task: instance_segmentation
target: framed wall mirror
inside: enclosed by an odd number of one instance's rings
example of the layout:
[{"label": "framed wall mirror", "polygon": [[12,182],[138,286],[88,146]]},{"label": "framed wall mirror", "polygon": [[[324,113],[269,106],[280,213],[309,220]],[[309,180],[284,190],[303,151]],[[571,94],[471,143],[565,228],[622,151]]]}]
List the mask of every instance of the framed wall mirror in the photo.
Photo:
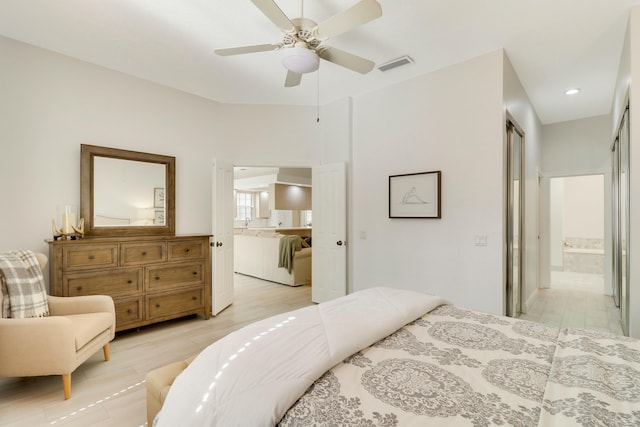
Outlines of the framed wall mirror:
[{"label": "framed wall mirror", "polygon": [[80,213],[85,222],[85,235],[90,236],[152,235],[159,234],[175,234],[175,157],[81,144],[81,188]]}]

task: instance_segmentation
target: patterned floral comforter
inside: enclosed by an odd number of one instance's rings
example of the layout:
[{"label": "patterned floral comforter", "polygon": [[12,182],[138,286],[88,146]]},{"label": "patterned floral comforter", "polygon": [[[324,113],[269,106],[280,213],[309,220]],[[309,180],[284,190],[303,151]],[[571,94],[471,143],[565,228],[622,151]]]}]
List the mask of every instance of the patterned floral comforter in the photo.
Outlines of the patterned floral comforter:
[{"label": "patterned floral comforter", "polygon": [[334,367],[315,382],[289,410],[281,421],[279,426],[478,426],[501,425],[524,426],[640,426],[640,341],[628,338],[583,330],[565,329],[462,309],[451,305],[443,305]]}]

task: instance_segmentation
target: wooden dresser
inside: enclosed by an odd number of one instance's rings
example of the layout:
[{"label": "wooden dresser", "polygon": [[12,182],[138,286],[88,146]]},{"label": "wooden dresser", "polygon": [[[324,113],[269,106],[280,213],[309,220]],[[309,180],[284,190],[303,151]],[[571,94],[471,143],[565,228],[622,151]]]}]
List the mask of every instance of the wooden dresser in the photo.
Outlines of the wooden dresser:
[{"label": "wooden dresser", "polygon": [[201,312],[209,320],[211,312],[211,265],[209,247],[209,236],[166,236],[101,237],[72,240],[48,241],[50,252],[50,282],[51,294],[57,296],[75,296],[97,294],[111,295],[114,299],[116,311],[116,330],[120,331]]}]

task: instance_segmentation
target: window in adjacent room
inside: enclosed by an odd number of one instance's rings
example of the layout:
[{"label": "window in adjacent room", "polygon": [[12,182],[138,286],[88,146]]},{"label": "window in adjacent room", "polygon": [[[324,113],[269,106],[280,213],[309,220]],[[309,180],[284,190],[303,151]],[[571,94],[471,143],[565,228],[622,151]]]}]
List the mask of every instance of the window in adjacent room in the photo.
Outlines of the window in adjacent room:
[{"label": "window in adjacent room", "polygon": [[301,217],[302,221],[301,221],[303,226],[311,226],[312,222],[312,210],[304,210],[302,211],[301,212]]},{"label": "window in adjacent room", "polygon": [[238,191],[236,194],[236,220],[242,220],[249,221],[254,218],[253,211],[254,208],[253,203],[253,194],[249,192],[242,192]]}]

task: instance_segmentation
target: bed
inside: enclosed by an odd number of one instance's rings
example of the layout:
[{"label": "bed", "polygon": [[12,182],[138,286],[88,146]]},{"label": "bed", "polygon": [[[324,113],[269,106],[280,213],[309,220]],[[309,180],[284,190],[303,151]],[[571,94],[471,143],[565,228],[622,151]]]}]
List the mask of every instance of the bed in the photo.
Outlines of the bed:
[{"label": "bed", "polygon": [[504,425],[527,426],[640,426],[640,341],[592,331],[557,328],[541,324],[477,312],[452,305],[443,299],[414,292],[388,288],[375,288],[354,293],[348,296],[260,321],[233,333],[209,346],[176,378],[154,423],[158,426],[312,426],[399,426]]}]

